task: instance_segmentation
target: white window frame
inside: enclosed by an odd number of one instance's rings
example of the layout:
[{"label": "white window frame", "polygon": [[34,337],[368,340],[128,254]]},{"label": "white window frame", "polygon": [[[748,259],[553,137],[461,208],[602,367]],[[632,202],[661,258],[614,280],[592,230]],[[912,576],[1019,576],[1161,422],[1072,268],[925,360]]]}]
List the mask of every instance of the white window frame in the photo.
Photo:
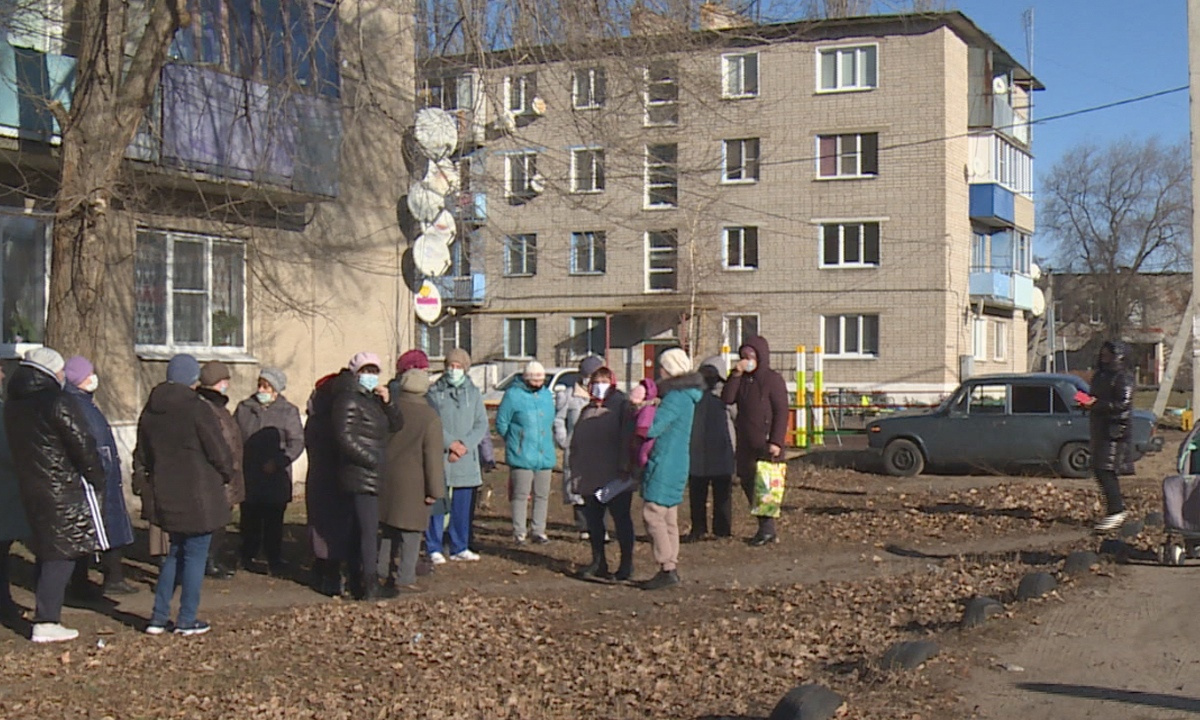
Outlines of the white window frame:
[{"label": "white window frame", "polygon": [[[819,134],[815,136],[816,179],[821,181],[866,179],[878,177],[880,172],[879,145],[879,132],[858,132],[856,133],[829,133]],[[835,158],[836,172],[832,175],[821,175],[821,161],[823,157],[821,150],[821,140],[828,137],[835,137]],[[876,171],[872,173],[864,173],[863,168],[864,151],[863,146],[863,137],[869,135],[874,135],[876,139]],[[843,156],[855,155],[857,168],[857,174],[843,174],[842,169]],[[844,140],[852,136],[855,140],[855,146],[853,150],[847,150],[844,146]]]},{"label": "white window frame", "polygon": [[1026,275],[1030,275],[1032,270],[1032,234],[1017,231],[1014,246],[1015,257],[1014,258],[1014,271],[1020,274]]},{"label": "white window frame", "polygon": [[[41,316],[35,319],[41,323],[41,335],[44,342],[50,301],[49,284],[54,216],[51,214],[38,212],[22,213],[0,211],[0,218],[24,218],[31,221],[44,223],[42,230],[42,275],[40,279],[42,294]],[[24,338],[18,343],[14,337],[10,343],[7,338],[0,338],[0,358],[22,357],[27,350],[44,346],[42,341],[32,341],[28,338]],[[0,305],[3,305],[4,285],[4,275],[3,256],[0,256]],[[0,323],[1,331],[5,323]]]},{"label": "white window frame", "polygon": [[1001,320],[996,319],[992,321],[992,358],[994,361],[1001,362],[1006,360],[1007,352],[1007,330],[1008,324]]},{"label": "white window frame", "polygon": [[[471,345],[471,320],[470,316],[445,317],[435,325],[431,325],[418,321],[417,330],[418,334],[417,346],[425,352],[430,359],[435,360],[444,359],[445,355],[443,351],[446,346],[446,331],[453,328],[451,347],[469,349]],[[432,338],[436,332],[439,340],[438,347],[434,348]]]},{"label": "white window frame", "polygon": [[[728,271],[741,272],[749,272],[756,271],[760,265],[761,245],[761,234],[759,226],[724,226],[722,230],[722,254],[723,268]],[[751,265],[746,262],[746,232],[752,230],[755,234],[755,256]],[[730,255],[731,236],[735,233],[739,234],[740,260],[739,264],[734,264]]]},{"label": "white window frame", "polygon": [[[882,351],[882,317],[879,313],[869,312],[856,313],[852,312],[840,313],[820,316],[820,333],[821,343],[825,344],[827,322],[835,319],[839,324],[838,328],[839,338],[839,347],[837,352],[832,352],[830,347],[823,347],[825,357],[830,358],[853,359],[878,359]],[[862,348],[866,347],[865,338],[865,317],[876,317],[876,336],[877,353],[864,352]],[[858,341],[858,350],[853,352],[845,352],[846,338],[846,321],[853,321],[857,323]]]},{"label": "white window frame", "polygon": [[[532,150],[524,150],[501,153],[504,161],[504,189],[506,198],[528,198],[535,194],[532,187],[533,179],[538,173],[537,166],[539,152]],[[523,188],[514,187],[515,175],[513,171],[513,162],[518,160],[522,163],[524,178]]]},{"label": "white window frame", "polygon": [[[722,141],[722,172],[721,183],[726,184],[755,184],[759,182],[761,174],[761,138],[739,138],[737,139],[726,139]],[[741,158],[740,163],[736,168],[731,168],[730,164],[731,152],[736,147]],[[754,156],[752,162],[748,158],[747,148],[754,148]]]},{"label": "white window frame", "polygon": [[[536,95],[537,71],[530,71],[506,76],[503,83],[504,101],[506,110],[514,115],[526,115],[532,113],[533,101]],[[535,86],[534,91],[530,92],[529,81],[532,76]],[[515,97],[519,102],[513,103]]]},{"label": "white window frame", "polygon": [[[603,345],[599,348],[592,348],[590,341],[590,333],[597,328],[605,328],[607,320],[605,315],[588,315],[586,316],[573,316],[568,319],[568,336],[572,341],[569,345],[569,360],[578,361],[590,355],[598,356],[602,358],[606,357],[606,349]],[[581,336],[585,338],[585,349],[581,352],[576,351],[575,340]],[[584,322],[586,326],[580,333],[576,322]]]},{"label": "white window frame", "polygon": [[[607,264],[607,232],[602,230],[591,230],[587,231],[575,231],[571,233],[569,251],[569,274],[573,276],[583,276],[602,275],[606,274]],[[587,256],[589,260],[588,266],[592,269],[581,269],[578,252],[580,245],[576,243],[577,238],[586,238]],[[596,270],[598,256],[604,258],[604,268]],[[596,251],[599,245],[600,251]]]},{"label": "white window frame", "polygon": [[[757,313],[750,313],[740,312],[723,314],[722,319],[722,333],[723,345],[732,348],[739,348],[747,337],[761,334],[761,315]],[[755,331],[749,335],[745,334],[744,321],[748,318],[754,318]]]},{"label": "white window frame", "polygon": [[[662,294],[675,293],[679,291],[680,270],[679,265],[679,238],[677,229],[647,230],[644,235],[645,293]],[[673,252],[675,258],[674,267],[669,270],[652,268],[651,257],[656,253],[666,253]],[[661,248],[652,249],[651,242],[652,235],[674,233],[675,245],[669,250]],[[674,278],[674,288],[652,288],[650,278],[654,274],[663,275],[671,274]]]},{"label": "white window frame", "polygon": [[[530,360],[536,358],[538,339],[537,318],[525,316],[504,317],[503,331],[504,351],[505,359],[516,360]],[[512,353],[512,332],[514,323],[520,323],[520,353]],[[525,346],[527,337],[525,330],[526,323],[533,323],[534,345],[532,349]]]},{"label": "white window frame", "polygon": [[989,323],[986,318],[976,316],[973,318],[972,329],[972,353],[974,360],[981,362],[989,360],[988,327]]},{"label": "white window frame", "polygon": [[[679,63],[674,60],[662,60],[660,61],[653,61],[643,68],[643,91],[644,127],[671,127],[680,125],[679,90]],[[651,80],[650,76],[651,68],[656,63],[670,63],[674,67],[669,82],[657,83],[673,85],[675,89],[675,100],[666,100],[652,101],[650,95]],[[674,119],[664,122],[651,120],[651,109],[660,107],[674,107]]]},{"label": "white window frame", "polygon": [[[570,181],[572,194],[597,194],[602,193],[606,190],[605,163],[605,148],[598,146],[571,147]],[[579,172],[580,166],[580,156],[586,153],[593,156],[591,177],[581,177]],[[580,180],[587,181],[587,186],[582,185]]]},{"label": "white window frame", "polygon": [[[758,97],[761,90],[761,60],[759,52],[740,52],[721,54],[721,70],[722,98],[732,100],[749,99]],[[754,57],[754,84],[756,89],[752,92],[746,91],[747,65],[746,58]],[[735,92],[733,87],[735,83],[739,91]]]},{"label": "white window frame", "polygon": [[[815,49],[816,62],[816,92],[820,94],[851,92],[864,92],[877,89],[880,85],[880,52],[878,43],[857,43],[819,47]],[[835,78],[834,87],[826,89],[823,85],[823,60],[828,53],[835,57]],[[844,82],[843,73],[842,55],[853,51],[855,56],[856,76],[852,82]],[[867,49],[874,50],[875,74],[874,85],[867,84],[866,64],[864,59]]]},{"label": "white window frame", "polygon": [[[537,274],[536,258],[537,252],[537,233],[517,233],[505,236],[503,271],[503,275],[508,278],[533,277]],[[520,272],[514,271],[511,261],[514,240],[521,240],[521,248],[522,266]],[[531,249],[530,238],[532,241],[533,269],[530,270],[530,261]]]},{"label": "white window frame", "polygon": [[[643,207],[648,210],[673,209],[678,208],[679,192],[679,143],[653,143],[645,145],[644,161],[645,165]],[[675,147],[675,160],[673,164],[651,162],[652,158],[651,147],[670,146]],[[673,168],[674,178],[673,182],[652,184],[651,179],[651,167]],[[654,204],[651,203],[652,189],[674,188],[675,202]]]},{"label": "white window frame", "polygon": [[[572,82],[572,105],[575,110],[594,110],[602,108],[606,104],[607,96],[597,99],[597,79],[602,75],[605,79],[605,96],[607,92],[607,83],[606,70],[602,65],[582,68],[577,68],[573,71]],[[581,92],[581,77],[586,77],[587,83],[586,93]],[[581,103],[581,99],[587,102]]]},{"label": "white window frame", "polygon": [[[168,356],[183,352],[202,354],[207,357],[226,357],[241,359],[246,357],[251,326],[248,316],[248,305],[250,292],[245,239],[241,238],[171,231],[158,228],[139,226],[136,234],[147,233],[161,234],[166,240],[166,266],[164,291],[166,338],[165,343],[137,343],[135,338],[135,353],[141,355]],[[175,245],[177,241],[203,243],[205,259],[204,293],[207,299],[204,316],[204,334],[208,343],[187,343],[175,341],[174,310],[174,273]],[[242,345],[212,345],[213,246],[215,242],[241,246],[242,267],[242,296],[241,301]],[[192,295],[202,291],[185,291]]]},{"label": "white window frame", "polygon": [[[881,219],[869,218],[867,219],[838,219],[814,221],[817,230],[818,252],[818,268],[824,270],[851,269],[876,269],[882,266],[883,246],[883,223]],[[845,262],[845,229],[849,226],[857,226],[859,230],[859,262]],[[878,229],[878,246],[879,263],[869,263],[862,259],[866,253],[866,229],[867,225],[875,225]],[[827,262],[824,233],[826,226],[838,226],[839,241],[838,246],[839,256],[836,262]]]}]

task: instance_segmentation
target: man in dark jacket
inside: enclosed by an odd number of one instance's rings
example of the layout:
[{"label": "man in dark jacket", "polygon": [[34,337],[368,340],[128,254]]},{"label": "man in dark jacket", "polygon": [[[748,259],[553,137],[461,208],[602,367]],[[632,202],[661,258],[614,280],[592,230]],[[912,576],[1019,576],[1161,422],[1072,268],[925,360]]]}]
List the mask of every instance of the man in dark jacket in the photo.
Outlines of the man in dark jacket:
[{"label": "man in dark jacket", "polygon": [[37,562],[36,606],[31,640],[38,643],[67,641],[78,637],[78,631],[61,626],[61,611],[67,586],[77,559],[108,546],[104,539],[100,505],[105,476],[101,460],[79,405],[63,391],[65,362],[59,353],[47,347],[29,351],[9,382],[4,412],[6,433],[14,461],[21,497],[32,534],[28,544]]},{"label": "man in dark jacket", "polygon": [[1128,442],[1131,422],[1134,382],[1125,365],[1128,349],[1125,343],[1118,341],[1106,341],[1100,350],[1097,371],[1093,377],[1089,399],[1082,403],[1090,412],[1091,455],[1093,470],[1106,499],[1106,515],[1094,525],[1097,531],[1114,530],[1122,525],[1126,516],[1118,475],[1122,465],[1124,445]]},{"label": "man in dark jacket", "polygon": [[178,354],[168,362],[167,381],[153,388],[139,420],[135,463],[140,469],[143,503],[149,503],[149,518],[169,534],[171,548],[157,580],[153,613],[145,632],[156,636],[166,632],[177,578],[182,589],[175,633],[183,635],[203,634],[211,627],[196,617],[212,533],[230,522],[230,509],[226,488],[235,478],[233,458],[214,413],[195,391],[201,370],[194,356]]},{"label": "man in dark jacket", "polygon": [[[204,400],[218,422],[223,437],[230,450],[234,471],[234,479],[225,487],[228,503],[231,509],[245,500],[245,483],[243,469],[243,452],[241,432],[228,407],[229,400],[228,393],[231,377],[231,371],[227,364],[220,361],[208,361],[201,368],[198,395]],[[222,526],[214,531],[209,551],[205,574],[210,578],[225,580],[234,577],[234,570],[220,561],[226,546],[226,528]]]},{"label": "man in dark jacket", "polygon": [[[721,395],[725,403],[736,405],[737,415],[735,424],[737,437],[736,468],[741,485],[752,508],[757,504],[754,492],[756,465],[759,460],[782,461],[787,429],[787,418],[789,410],[786,384],[781,376],[770,368],[770,355],[768,341],[760,336],[752,336],[739,350],[740,359],[733,369]],[[760,517],[758,531],[751,541],[751,545],[762,546],[777,540],[774,518]]]},{"label": "man in dark jacket", "polygon": [[718,356],[704,361],[698,369],[706,384],[706,392],[696,407],[692,429],[688,490],[691,513],[691,530],[681,541],[687,543],[703,540],[708,533],[707,512],[707,499],[709,486],[713,493],[712,532],[718,538],[731,537],[732,517],[731,488],[735,467],[733,432],[728,408],[720,396],[725,377],[719,365],[725,365],[724,358]]},{"label": "man in dark jacket", "polygon": [[318,379],[307,402],[304,432],[307,469],[305,488],[305,500],[308,536],[313,554],[312,585],[317,592],[332,597],[342,596],[343,588],[341,563],[348,559],[353,527],[353,507],[350,495],[342,491],[337,480],[338,450],[333,428],[332,409],[336,389],[350,372],[344,369]]}]

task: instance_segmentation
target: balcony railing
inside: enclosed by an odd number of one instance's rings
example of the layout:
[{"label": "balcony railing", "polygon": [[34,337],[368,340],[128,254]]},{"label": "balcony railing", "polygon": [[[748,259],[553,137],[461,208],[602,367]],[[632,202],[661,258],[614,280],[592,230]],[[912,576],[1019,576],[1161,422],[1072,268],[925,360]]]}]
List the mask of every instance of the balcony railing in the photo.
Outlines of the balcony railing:
[{"label": "balcony railing", "polygon": [[486,283],[484,273],[472,273],[465,276],[444,276],[431,278],[430,280],[440,293],[443,303],[458,306],[477,306],[482,304],[484,300]]},{"label": "balcony railing", "polygon": [[1021,310],[1031,310],[1033,303],[1033,282],[1030,276],[1005,270],[973,269],[969,276],[969,293],[973,299],[978,299]]},{"label": "balcony railing", "polygon": [[1015,225],[1015,202],[1014,193],[997,183],[970,184],[969,191],[969,214],[971,219],[991,226],[1010,227]]},{"label": "balcony railing", "polygon": [[482,192],[460,192],[457,199],[456,214],[462,222],[474,224],[484,224],[487,220],[487,195]]}]

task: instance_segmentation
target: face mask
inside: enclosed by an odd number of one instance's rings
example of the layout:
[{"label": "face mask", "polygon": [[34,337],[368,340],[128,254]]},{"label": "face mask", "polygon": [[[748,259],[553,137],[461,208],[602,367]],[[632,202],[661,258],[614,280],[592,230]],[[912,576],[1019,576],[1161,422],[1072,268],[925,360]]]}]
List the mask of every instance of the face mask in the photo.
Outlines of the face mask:
[{"label": "face mask", "polygon": [[606,397],[611,387],[611,383],[600,382],[591,384],[590,388],[590,392],[593,397],[602,400]]},{"label": "face mask", "polygon": [[215,388],[220,394],[225,395],[227,394],[229,386],[229,382],[222,382]]},{"label": "face mask", "polygon": [[259,403],[263,405],[267,405],[271,403],[274,399],[271,393],[267,392],[258,392],[255,397]]},{"label": "face mask", "polygon": [[372,392],[378,387],[379,381],[379,376],[376,374],[359,374],[358,379],[359,385],[368,391]]},{"label": "face mask", "polygon": [[746,372],[754,372],[757,367],[757,360],[747,360],[746,368]]},{"label": "face mask", "polygon": [[97,389],[99,385],[98,375],[92,374],[86,380],[81,389],[88,393],[94,393]]},{"label": "face mask", "polygon": [[461,368],[449,368],[446,372],[447,379],[450,384],[456,387],[462,385],[465,380],[465,370]]}]

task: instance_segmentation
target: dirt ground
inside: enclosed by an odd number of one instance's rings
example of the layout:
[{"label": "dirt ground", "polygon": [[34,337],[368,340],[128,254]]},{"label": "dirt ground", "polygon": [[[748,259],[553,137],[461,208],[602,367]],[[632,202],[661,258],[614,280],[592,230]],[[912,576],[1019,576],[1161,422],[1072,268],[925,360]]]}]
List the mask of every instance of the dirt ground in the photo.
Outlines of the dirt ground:
[{"label": "dirt ground", "polygon": [[[1134,565],[1104,564],[1085,580],[1066,580],[1051,599],[1017,604],[1013,593],[1022,574],[1035,570],[1057,571],[1066,553],[1099,545],[1087,529],[1100,508],[1092,482],[1041,477],[927,476],[905,481],[862,472],[863,458],[848,448],[791,462],[780,543],[761,549],[745,544],[754,529],[741,496],[735,497],[735,539],[685,545],[681,554],[682,587],[651,594],[630,585],[585,584],[570,575],[589,558],[554,490],[550,546],[516,547],[511,543],[502,472],[491,474],[475,535],[482,562],[447,564],[420,581],[429,592],[377,604],[327,599],[307,590],[302,518],[290,516],[286,546],[295,576],[284,580],[241,571],[231,582],[206,581],[201,616],[214,624],[214,631],[198,638],[149,637],[140,633],[151,604],[152,567],[136,550],[129,566],[143,592],[119,603],[67,608],[63,622],[83,632],[78,642],[38,648],[24,639],[28,626],[0,630],[0,718],[351,718],[764,718],[780,696],[798,683],[821,682],[846,697],[845,718],[1080,717],[1155,718],[1200,712],[1192,669],[1200,653],[1187,651],[1187,605],[1197,571],[1136,563],[1161,541],[1153,528],[1127,541],[1136,549]],[[1160,507],[1159,482],[1172,463],[1178,432],[1167,436],[1167,452],[1140,462],[1137,477],[1124,480],[1132,509],[1138,518]],[[929,638],[941,643],[942,653],[916,672],[882,671],[875,661],[895,641]],[[972,632],[956,629],[965,600],[985,594],[1005,602],[1005,615]],[[22,560],[17,566],[18,601],[30,606],[31,568]],[[636,578],[654,574],[649,545],[641,538],[636,551]]]}]

